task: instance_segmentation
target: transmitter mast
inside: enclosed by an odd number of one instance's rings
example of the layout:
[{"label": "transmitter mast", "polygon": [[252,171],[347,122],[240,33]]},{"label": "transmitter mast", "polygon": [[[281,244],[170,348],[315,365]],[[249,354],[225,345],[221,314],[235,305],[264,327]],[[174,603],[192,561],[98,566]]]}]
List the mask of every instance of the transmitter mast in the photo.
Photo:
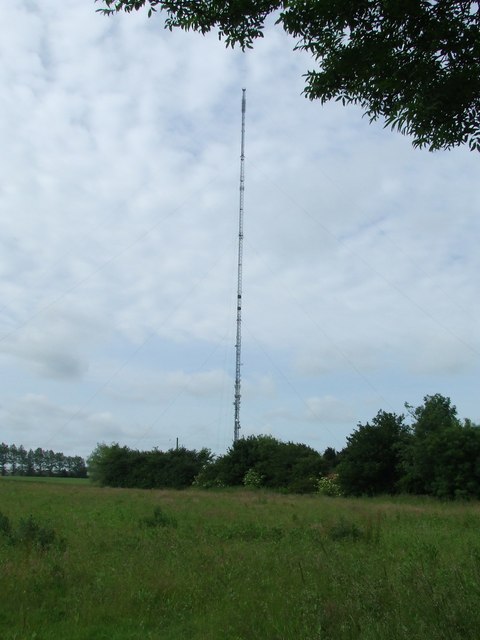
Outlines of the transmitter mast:
[{"label": "transmitter mast", "polygon": [[244,186],[245,180],[244,167],[245,157],[244,153],[245,141],[245,124],[246,102],[246,89],[242,89],[242,117],[241,140],[240,171],[240,188],[239,211],[238,253],[237,288],[237,309],[236,332],[236,368],[234,398],[234,443],[240,438],[240,423],[241,383],[241,323],[242,301],[242,281],[243,259],[243,228],[244,206]]}]

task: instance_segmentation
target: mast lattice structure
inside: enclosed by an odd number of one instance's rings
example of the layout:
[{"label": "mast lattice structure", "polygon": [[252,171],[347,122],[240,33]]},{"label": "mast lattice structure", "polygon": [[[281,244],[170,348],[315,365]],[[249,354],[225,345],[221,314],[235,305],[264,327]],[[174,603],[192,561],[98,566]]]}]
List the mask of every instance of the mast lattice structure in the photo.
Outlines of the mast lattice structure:
[{"label": "mast lattice structure", "polygon": [[236,337],[236,368],[234,398],[234,443],[240,438],[240,428],[241,380],[241,344],[242,288],[243,254],[243,229],[244,207],[245,173],[244,167],[245,161],[245,124],[246,102],[246,89],[242,89],[242,117],[241,140],[240,173],[239,223],[238,242],[237,295]]}]

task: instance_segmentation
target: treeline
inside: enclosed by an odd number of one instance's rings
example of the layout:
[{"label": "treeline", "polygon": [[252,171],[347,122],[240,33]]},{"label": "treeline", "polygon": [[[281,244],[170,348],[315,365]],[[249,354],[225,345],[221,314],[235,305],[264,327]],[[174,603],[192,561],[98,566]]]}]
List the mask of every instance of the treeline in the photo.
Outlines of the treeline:
[{"label": "treeline", "polygon": [[239,440],[222,456],[214,457],[208,448],[198,451],[181,448],[163,452],[158,450],[148,451],[131,450],[127,446],[99,444],[88,460],[89,476],[98,483],[105,486],[147,488],[185,488],[193,485],[204,488],[235,486],[263,487],[301,493],[316,491],[318,478],[333,471],[338,456],[333,449],[327,449],[323,455],[307,445],[281,442],[270,436],[250,436]]},{"label": "treeline", "polygon": [[282,442],[270,436],[251,436],[238,440],[226,453],[205,466],[195,480],[196,485],[204,488],[230,486],[264,487],[271,489],[280,489],[295,493],[308,493],[317,491],[318,478],[332,473],[337,463],[337,453],[330,447],[322,454],[307,445],[290,442]]},{"label": "treeline", "polygon": [[340,453],[329,447],[322,453],[304,444],[280,441],[270,436],[251,436],[237,440],[224,455],[215,457],[207,448],[197,451],[183,448],[166,451],[140,451],[116,444],[99,444],[88,460],[89,475],[98,483],[105,486],[149,488],[185,488],[193,485],[204,488],[237,486],[258,487],[299,493],[320,492],[332,495],[367,495],[407,493],[445,498],[480,498],[480,427],[469,420],[461,421],[449,398],[438,394],[424,397],[424,403],[416,408],[406,405],[411,424],[404,415],[381,411],[369,422],[359,425],[347,439],[347,446]]},{"label": "treeline", "polygon": [[424,397],[424,403],[416,408],[405,405],[413,422],[409,426],[405,421],[405,416],[381,411],[370,423],[362,424],[347,438],[347,446],[342,452],[337,470],[339,484],[344,493],[350,495],[365,495],[406,493],[435,496],[441,498],[480,498],[480,427],[468,419],[462,421],[458,418],[456,407],[452,405],[450,399],[439,394]]},{"label": "treeline", "polygon": [[79,456],[67,456],[60,452],[38,448],[34,450],[30,449],[26,450],[23,446],[9,445],[2,442],[0,445],[0,472],[1,476],[13,475],[18,476],[40,476],[63,477],[71,477],[82,478],[87,476],[87,470],[85,460]]},{"label": "treeline", "polygon": [[157,449],[143,452],[115,444],[110,445],[99,444],[88,459],[88,472],[92,480],[103,486],[121,487],[154,488],[172,488],[181,489],[192,485],[196,476],[212,461],[212,454],[207,448],[199,451],[191,450],[182,447],[164,452]]}]

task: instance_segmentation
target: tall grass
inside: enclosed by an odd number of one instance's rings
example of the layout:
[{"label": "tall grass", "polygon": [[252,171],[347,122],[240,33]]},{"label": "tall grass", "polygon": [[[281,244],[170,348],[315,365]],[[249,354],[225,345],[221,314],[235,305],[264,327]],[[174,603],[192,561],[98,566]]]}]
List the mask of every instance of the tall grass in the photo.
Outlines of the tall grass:
[{"label": "tall grass", "polygon": [[100,489],[87,484],[0,482],[0,509],[16,532],[21,521],[29,518],[39,526],[55,532],[55,541],[47,547],[23,544],[0,532],[0,639],[5,640],[108,640],[160,639],[165,640],[236,640],[437,639],[477,639],[480,626],[480,510],[478,504],[446,504],[425,500],[351,500],[313,496],[288,496],[251,491],[185,492]]}]

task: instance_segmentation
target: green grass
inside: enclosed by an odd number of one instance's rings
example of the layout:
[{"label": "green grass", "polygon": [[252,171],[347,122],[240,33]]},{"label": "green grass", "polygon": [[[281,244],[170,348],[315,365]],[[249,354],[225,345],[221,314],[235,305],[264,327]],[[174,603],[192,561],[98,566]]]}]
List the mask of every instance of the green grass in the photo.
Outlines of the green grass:
[{"label": "green grass", "polygon": [[[0,639],[5,640],[147,640],[289,640],[477,639],[480,626],[480,508],[478,504],[444,504],[430,500],[392,499],[352,500],[314,496],[291,496],[248,491],[185,492],[101,489],[86,483],[50,482],[14,482],[0,478],[0,510],[11,522],[13,535],[0,534]],[[19,536],[19,523],[30,516],[41,527],[55,532],[55,539],[43,547],[32,538]]]}]

